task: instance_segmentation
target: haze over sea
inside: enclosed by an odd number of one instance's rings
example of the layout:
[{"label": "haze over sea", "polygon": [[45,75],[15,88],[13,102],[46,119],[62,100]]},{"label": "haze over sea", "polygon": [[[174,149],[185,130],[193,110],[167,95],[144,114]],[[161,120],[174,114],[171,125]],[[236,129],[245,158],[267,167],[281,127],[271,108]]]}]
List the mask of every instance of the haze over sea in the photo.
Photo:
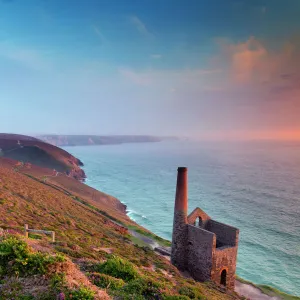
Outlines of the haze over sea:
[{"label": "haze over sea", "polygon": [[240,231],[240,239],[238,256],[237,275],[258,284],[266,284],[295,295],[300,295],[300,143],[292,142],[273,142],[217,143],[181,141],[158,143],[65,147],[65,149],[83,161],[88,185],[114,196],[127,205],[129,216],[138,223],[164,238],[171,239],[177,167],[186,165],[189,169],[189,212],[198,206],[216,220],[238,227]]}]

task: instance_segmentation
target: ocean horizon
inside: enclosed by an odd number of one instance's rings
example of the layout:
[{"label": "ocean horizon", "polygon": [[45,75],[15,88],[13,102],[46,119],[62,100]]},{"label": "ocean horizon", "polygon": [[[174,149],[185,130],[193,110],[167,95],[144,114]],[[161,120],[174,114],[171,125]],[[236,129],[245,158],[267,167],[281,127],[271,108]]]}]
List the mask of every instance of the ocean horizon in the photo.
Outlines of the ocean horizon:
[{"label": "ocean horizon", "polygon": [[292,142],[247,142],[231,143],[217,142],[166,141],[158,143],[63,147],[85,164],[83,168],[87,176],[86,184],[117,198],[127,206],[128,217],[160,236],[171,240],[177,169],[178,165],[189,167],[189,213],[198,206],[214,219],[236,227],[240,229],[240,235],[237,268],[237,275],[256,284],[265,284],[300,297],[300,275],[299,271],[300,253],[300,143]]}]

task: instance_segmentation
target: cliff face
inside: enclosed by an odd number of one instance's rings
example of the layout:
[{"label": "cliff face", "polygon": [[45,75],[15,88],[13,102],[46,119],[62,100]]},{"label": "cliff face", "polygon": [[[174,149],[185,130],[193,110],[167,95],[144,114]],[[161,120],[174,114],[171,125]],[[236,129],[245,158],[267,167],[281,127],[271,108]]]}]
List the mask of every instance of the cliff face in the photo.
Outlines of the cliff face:
[{"label": "cliff face", "polygon": [[83,180],[86,178],[84,171],[79,167],[83,165],[81,161],[64,150],[52,145],[32,137],[12,134],[0,134],[0,157],[9,158],[14,160],[32,164],[41,167],[53,170],[54,169],[58,172],[63,173],[78,180]]}]

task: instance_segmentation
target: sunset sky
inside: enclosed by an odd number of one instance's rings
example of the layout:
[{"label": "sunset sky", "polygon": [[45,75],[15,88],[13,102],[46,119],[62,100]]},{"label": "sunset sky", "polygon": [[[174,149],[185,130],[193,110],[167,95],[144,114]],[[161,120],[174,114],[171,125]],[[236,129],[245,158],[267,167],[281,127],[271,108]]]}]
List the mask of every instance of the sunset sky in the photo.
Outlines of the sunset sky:
[{"label": "sunset sky", "polygon": [[64,134],[143,134],[188,136],[206,139],[250,139],[254,138],[281,139],[300,139],[300,0],[251,0],[246,1],[212,0],[208,1],[196,0],[75,0],[0,0],[0,132],[11,132],[29,134],[51,133]]}]

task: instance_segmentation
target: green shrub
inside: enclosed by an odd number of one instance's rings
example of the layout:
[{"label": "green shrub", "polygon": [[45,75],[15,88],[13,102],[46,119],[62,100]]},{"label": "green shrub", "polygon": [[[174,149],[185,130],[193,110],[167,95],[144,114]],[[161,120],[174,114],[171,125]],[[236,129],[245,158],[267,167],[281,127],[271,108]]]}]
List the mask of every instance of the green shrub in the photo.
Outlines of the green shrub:
[{"label": "green shrub", "polygon": [[191,299],[187,296],[181,295],[164,295],[163,298],[163,300],[189,300]]},{"label": "green shrub", "polygon": [[20,262],[24,267],[20,269],[26,274],[32,274],[30,275],[37,274],[45,274],[47,270],[47,266],[55,263],[64,261],[64,257],[63,259],[61,255],[54,256],[47,254],[38,252],[32,254],[27,258],[25,262]]},{"label": "green shrub", "polygon": [[127,282],[131,280],[135,279],[138,277],[138,273],[135,266],[133,264],[126,260],[116,256],[112,256],[112,257],[102,264],[96,266],[96,271],[102,273],[112,276],[116,278],[122,279]]},{"label": "green shrub", "polygon": [[103,288],[111,289],[114,290],[119,289],[123,287],[125,283],[122,279],[118,279],[113,277],[109,275],[97,273],[91,273],[89,277],[92,282],[97,286]]},{"label": "green shrub", "polygon": [[50,287],[53,291],[58,292],[59,292],[63,291],[66,287],[66,278],[64,273],[57,274],[56,272],[51,278],[50,283]]},{"label": "green shrub", "polygon": [[95,292],[94,292],[88,288],[84,287],[80,287],[79,289],[73,290],[69,292],[69,297],[66,299],[79,300],[93,300],[94,298]]},{"label": "green shrub", "polygon": [[145,298],[143,296],[135,294],[130,294],[123,292],[125,291],[121,291],[117,290],[119,291],[114,291],[114,292],[110,294],[115,297],[114,298],[114,299],[129,300],[145,300]]},{"label": "green shrub", "polygon": [[4,275],[7,273],[9,262],[13,261],[20,262],[25,262],[28,257],[30,254],[29,248],[27,244],[23,241],[14,236],[9,235],[1,237],[0,242],[0,275]]},{"label": "green shrub", "polygon": [[139,295],[144,297],[145,299],[152,298],[159,295],[160,293],[159,289],[160,287],[159,283],[155,282],[152,280],[148,278],[138,278],[129,282],[124,286],[123,290],[125,293]]},{"label": "green shrub", "polygon": [[204,296],[200,294],[200,293],[196,288],[188,286],[184,286],[179,289],[179,294],[185,296],[189,297],[191,299],[197,299],[199,300],[204,299]]},{"label": "green shrub", "polygon": [[9,261],[16,259],[23,259],[27,257],[30,253],[29,248],[26,242],[23,241],[14,236],[8,235],[7,236],[3,236],[0,240],[0,264],[3,265]]},{"label": "green shrub", "polygon": [[45,274],[47,270],[47,266],[54,263],[59,262],[65,261],[65,258],[61,255],[58,254],[54,256],[44,253],[37,252],[32,254],[26,242],[15,236],[9,235],[0,238],[0,275],[6,275],[11,274],[20,275],[24,275]]}]

